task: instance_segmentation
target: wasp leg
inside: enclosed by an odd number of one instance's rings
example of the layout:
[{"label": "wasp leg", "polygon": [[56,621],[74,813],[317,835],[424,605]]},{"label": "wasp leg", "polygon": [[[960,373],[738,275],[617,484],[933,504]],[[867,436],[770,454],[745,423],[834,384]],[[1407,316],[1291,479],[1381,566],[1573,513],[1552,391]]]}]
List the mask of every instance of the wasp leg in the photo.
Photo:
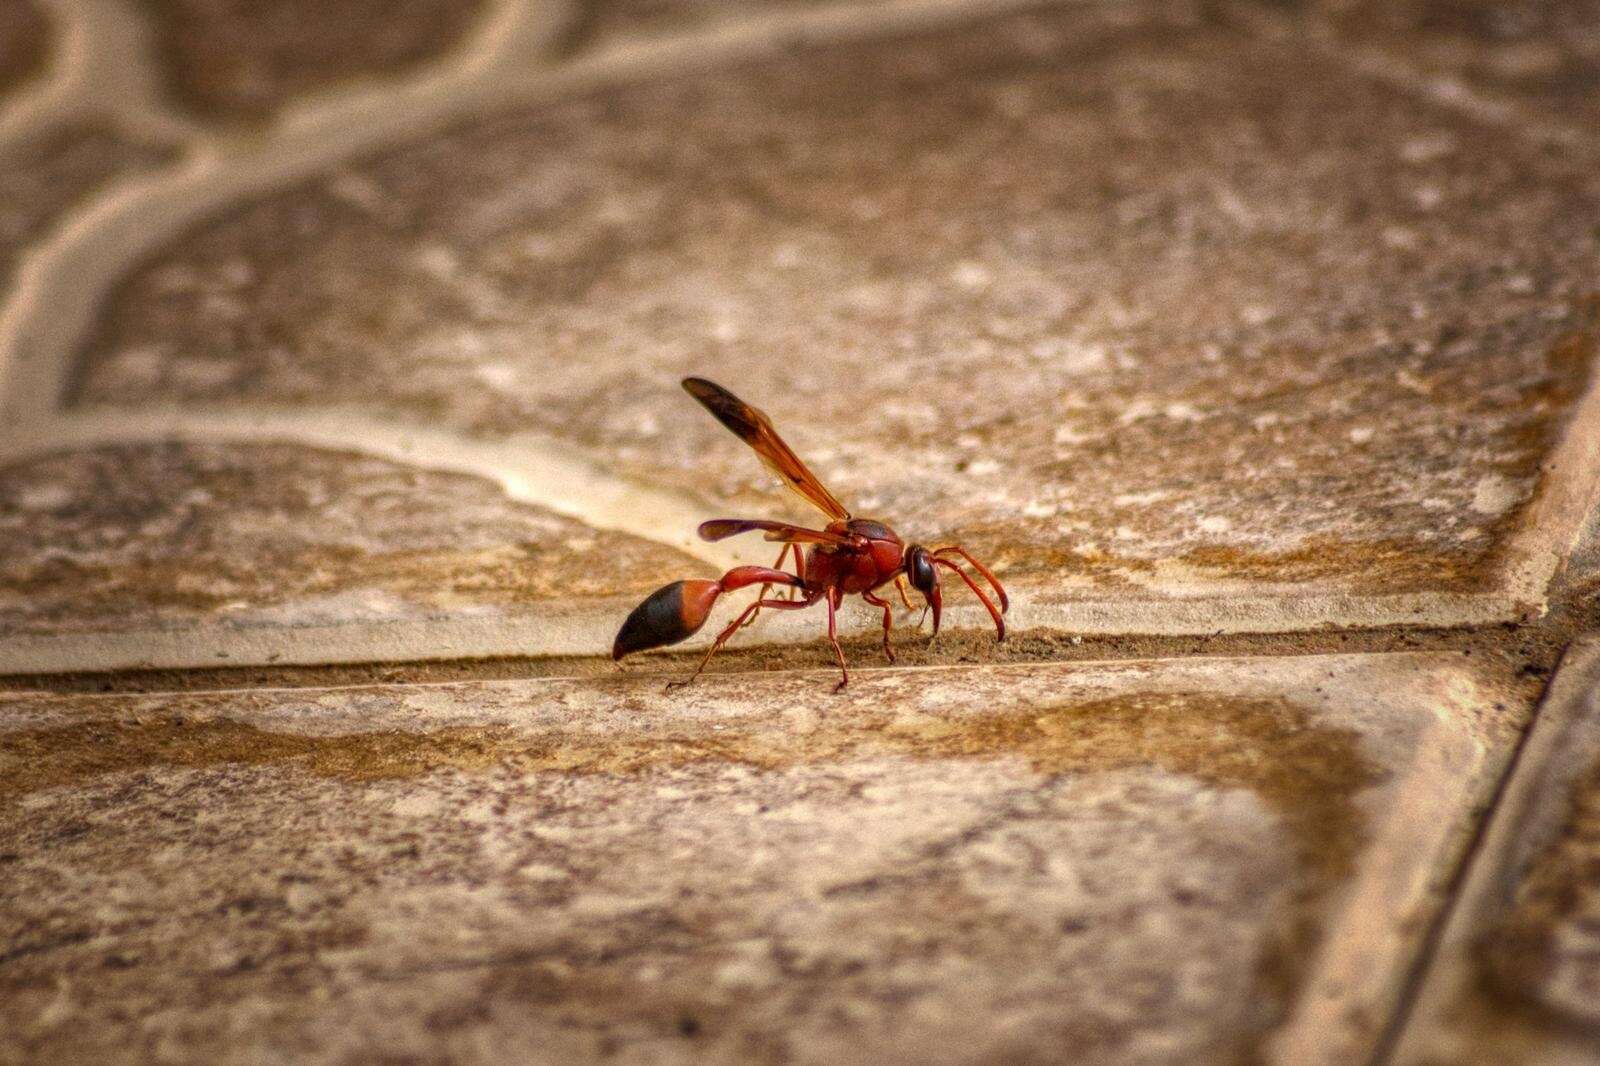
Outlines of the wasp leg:
[{"label": "wasp leg", "polygon": [[841,680],[834,689],[835,693],[841,691],[848,685],[849,677],[845,658],[837,637],[836,622],[836,611],[842,595],[837,588],[831,588],[826,595],[828,634],[828,638],[833,649],[842,674]]},{"label": "wasp leg", "polygon": [[742,566],[729,571],[716,581],[698,579],[674,582],[654,592],[635,608],[624,622],[614,642],[612,653],[613,659],[620,659],[629,654],[679,642],[696,633],[707,620],[716,601],[723,593],[757,584],[800,585],[800,579],[792,574],[760,566]]},{"label": "wasp leg", "polygon": [[[895,586],[904,605],[908,611],[916,610],[908,596],[904,573],[896,575]],[[925,605],[914,628],[919,630],[927,619],[928,607]]]},{"label": "wasp leg", "polygon": [[870,590],[862,593],[863,598],[869,603],[882,608],[883,646],[886,657],[891,664],[895,662],[895,655],[890,642],[890,636],[892,621],[892,606],[888,601],[875,596]]},{"label": "wasp leg", "polygon": [[675,688],[686,686],[695,681],[705,668],[714,654],[747,622],[749,617],[762,607],[767,607],[780,610],[797,610],[811,606],[816,600],[794,601],[773,598],[754,601],[745,608],[744,612],[722,630],[703,656],[692,674],[686,678],[669,680],[664,688],[669,691]]},{"label": "wasp leg", "polygon": [[[758,605],[757,610],[748,613],[748,617],[744,623],[745,627],[752,624],[759,615],[759,601],[766,599],[771,587],[771,583],[763,583],[758,593],[757,600]],[[798,546],[785,542],[776,561],[773,565],[773,569],[781,571],[786,558],[791,548],[795,550],[798,562],[799,551]],[[792,601],[795,597],[792,585],[791,585],[785,598]]]},{"label": "wasp leg", "polygon": [[908,596],[907,587],[903,571],[895,576],[895,586],[901,600],[908,612],[915,609]]}]

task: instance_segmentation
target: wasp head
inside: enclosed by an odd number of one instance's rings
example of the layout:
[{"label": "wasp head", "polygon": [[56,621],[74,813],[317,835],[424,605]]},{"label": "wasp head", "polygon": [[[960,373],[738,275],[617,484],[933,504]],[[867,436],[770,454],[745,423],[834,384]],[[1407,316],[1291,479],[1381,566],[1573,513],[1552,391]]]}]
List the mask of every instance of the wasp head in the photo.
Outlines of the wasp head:
[{"label": "wasp head", "polygon": [[934,636],[939,630],[942,606],[942,600],[938,578],[931,553],[921,545],[912,545],[906,550],[904,564],[907,576],[912,586],[924,596],[932,613]]}]

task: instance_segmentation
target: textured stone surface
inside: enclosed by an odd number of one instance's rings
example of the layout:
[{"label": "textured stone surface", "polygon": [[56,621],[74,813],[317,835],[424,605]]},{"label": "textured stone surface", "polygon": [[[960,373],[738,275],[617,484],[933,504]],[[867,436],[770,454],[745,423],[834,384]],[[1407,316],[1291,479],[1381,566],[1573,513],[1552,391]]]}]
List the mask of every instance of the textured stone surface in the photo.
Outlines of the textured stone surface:
[{"label": "textured stone surface", "polygon": [[1399,1066],[1443,1066],[1448,1063],[1560,1066],[1600,1061],[1600,945],[1595,941],[1600,912],[1600,644],[1592,636],[1568,650],[1468,874],[1394,1061]]},{"label": "textured stone surface", "polygon": [[1600,4],[1592,0],[1524,0],[1508,3],[1485,0],[1404,0],[1397,2],[1335,0],[1304,5],[1303,10],[1319,15],[1341,40],[1360,47],[1381,49],[1405,66],[1421,70],[1436,90],[1449,95],[1462,89],[1498,100],[1508,100],[1525,109],[1521,117],[1551,120],[1592,131],[1600,124]]},{"label": "textured stone surface", "polygon": [[[1080,1063],[1236,1062],[1274,1029],[1286,1062],[1352,1061],[1374,1034],[1349,1020],[1386,1003],[1484,789],[1492,783],[1525,702],[1516,684],[1459,656],[1330,657],[869,672],[842,698],[823,672],[722,678],[663,697],[653,681],[536,682],[129,698],[13,698],[0,704],[0,1045],[10,1057],[69,1059],[133,1052],[174,1062],[257,1056],[315,1062],[377,1057],[513,1061],[878,1062],[1055,1062],[1066,1044]],[[1336,1019],[1297,1046],[1319,1009]]]},{"label": "textured stone surface", "polygon": [[78,125],[48,130],[6,146],[0,153],[0,286],[9,282],[20,258],[58,222],[66,212],[114,178],[145,170],[172,157],[169,151],[131,141],[111,131],[91,125]]},{"label": "textured stone surface", "polygon": [[1497,987],[1516,996],[1529,998],[1546,1008],[1600,1032],[1600,765],[1595,765],[1581,779],[1566,800],[1570,808],[1558,833],[1519,888],[1515,903],[1491,937],[1486,956]]},{"label": "textured stone surface", "polygon": [[159,0],[148,5],[170,82],[183,103],[204,114],[235,119],[260,120],[300,95],[365,78],[396,75],[441,55],[460,42],[480,16],[484,5],[477,0],[281,0],[269,4],[246,0]]},{"label": "textured stone surface", "polygon": [[49,42],[48,27],[42,15],[30,0],[0,0],[0,95],[4,93],[38,73],[44,65]]},{"label": "textured stone surface", "polygon": [[782,507],[748,454],[674,389],[685,372],[714,377],[765,408],[846,502],[919,538],[961,538],[1039,602],[1103,588],[1330,588],[1372,592],[1479,588],[1514,528],[1591,360],[1600,181],[1592,169],[1359,74],[1313,50],[1175,14],[1097,5],[892,41],[799,52],[535,108],[348,167],[189,231],[126,280],[86,349],[76,403],[342,401],[380,405],[487,435],[531,426],[568,437],[616,466],[741,511]]},{"label": "textured stone surface", "polygon": [[290,445],[151,444],[76,451],[0,466],[0,630],[9,634],[166,627],[216,623],[281,625],[419,618],[445,610],[466,615],[501,615],[538,601],[642,596],[671,576],[694,576],[705,566],[675,551],[625,535],[595,530],[537,507],[513,502],[488,481]]},{"label": "textured stone surface", "polygon": [[[1600,14],[1592,0],[1497,4],[1438,0],[990,5],[973,0],[467,0],[0,2],[0,669],[15,687],[229,690],[104,698],[0,694],[0,1062],[824,1062],[1561,1066],[1600,1062],[1600,646],[1580,641],[1522,743],[1542,677],[1572,633],[1600,625],[1600,407],[1592,379],[1600,301]],[[742,639],[813,642],[723,660],[730,672],[663,695],[677,662],[590,659],[643,592],[732,556],[685,539],[701,516],[800,513],[675,383],[709,374],[762,406],[845,501],[921,540],[957,536],[995,563],[1015,594],[1011,623],[1099,634],[1027,633],[995,652],[969,632],[883,668],[874,645],[839,697],[819,643],[820,612],[769,617]],[[1503,628],[1322,633],[1311,627],[1516,620]],[[947,625],[987,620],[953,587]],[[1186,660],[1059,665],[1100,652]],[[1329,647],[1458,652],[1306,656]]]}]

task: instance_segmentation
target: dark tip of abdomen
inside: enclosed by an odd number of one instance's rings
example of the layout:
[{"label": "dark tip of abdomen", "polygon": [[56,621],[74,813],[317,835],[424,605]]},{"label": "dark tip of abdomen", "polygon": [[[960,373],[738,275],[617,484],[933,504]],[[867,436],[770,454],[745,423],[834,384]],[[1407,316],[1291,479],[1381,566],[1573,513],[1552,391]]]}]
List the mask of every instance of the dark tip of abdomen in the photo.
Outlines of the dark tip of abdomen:
[{"label": "dark tip of abdomen", "polygon": [[694,634],[703,626],[720,591],[717,582],[699,580],[675,582],[657,590],[637,606],[625,620],[614,642],[612,657],[616,661],[629,654],[679,642]]}]

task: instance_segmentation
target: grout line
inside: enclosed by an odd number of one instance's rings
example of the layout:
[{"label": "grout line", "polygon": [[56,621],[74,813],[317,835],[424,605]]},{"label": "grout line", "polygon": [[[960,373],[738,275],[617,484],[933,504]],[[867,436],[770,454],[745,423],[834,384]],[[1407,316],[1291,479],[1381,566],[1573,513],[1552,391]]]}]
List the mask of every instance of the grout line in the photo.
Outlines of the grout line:
[{"label": "grout line", "polygon": [[[202,627],[56,633],[13,633],[0,642],[0,676],[152,669],[195,669],[223,666],[324,666],[475,659],[592,656],[607,653],[617,626],[635,601],[618,597],[595,601],[535,604],[495,618],[432,618],[294,625],[233,624]],[[1284,595],[1135,601],[1102,592],[1103,598],[1072,603],[1031,605],[1018,596],[1007,621],[1014,631],[1045,630],[1086,636],[1187,637],[1282,634],[1324,627],[1339,629],[1454,628],[1507,622],[1507,603],[1497,596],[1426,594],[1374,597]],[[766,613],[741,640],[741,647],[808,644],[819,635],[817,617]],[[946,630],[987,631],[991,625],[985,610],[964,602],[946,607]],[[878,631],[877,613],[855,603],[840,619],[840,633],[852,636]],[[680,652],[707,645],[711,635],[705,631],[675,647]]]},{"label": "grout line", "polygon": [[[368,455],[413,466],[481,477],[496,482],[507,496],[584,522],[671,546],[718,570],[760,559],[765,541],[704,543],[691,534],[708,510],[692,497],[622,478],[564,441],[527,433],[496,440],[477,439],[341,408],[190,408],[179,405],[122,411],[91,409],[0,435],[0,455],[10,458],[117,443],[174,440],[255,443],[279,441]],[[1021,588],[1010,621],[1014,629],[1045,628],[1087,635],[1198,635],[1290,632],[1314,628],[1455,627],[1524,620],[1542,610],[1549,579],[1600,487],[1571,456],[1558,462],[1528,510],[1534,520],[1518,534],[1499,588],[1489,592],[1426,592],[1372,595],[1336,589],[1230,590],[1172,569],[1145,578],[1135,595],[1087,589],[1080,599],[1035,605]],[[0,646],[0,675],[235,665],[340,663],[596,654],[608,647],[614,626],[633,603],[610,599],[565,605],[535,604],[492,618],[415,618],[308,625],[232,622],[101,632],[11,634]],[[808,642],[815,634],[812,618],[767,614],[746,641],[763,644]],[[1600,392],[1590,392],[1558,449],[1587,454],[1600,434]],[[950,606],[950,627],[984,628],[987,619],[977,606],[957,603]],[[845,614],[845,632],[864,631],[870,624],[863,612]]]},{"label": "grout line", "polygon": [[[1297,991],[1289,1019],[1268,1038],[1268,1061],[1295,1064],[1316,1060],[1370,1063],[1386,1019],[1394,1016],[1429,928],[1446,905],[1448,888],[1504,779],[1506,764],[1521,731],[1509,722],[1510,730],[1475,718],[1475,710],[1493,700],[1510,697],[1500,681],[1436,690],[1430,708],[1437,721],[1467,732],[1460,749],[1447,754],[1433,729],[1421,734],[1402,767],[1394,768],[1390,779],[1416,782],[1425,796],[1452,793],[1443,807],[1426,814],[1401,791],[1379,809],[1368,810],[1368,841],[1326,917],[1319,919],[1326,934],[1311,951],[1309,969],[1316,976]],[[1449,818],[1449,829],[1429,842],[1430,851],[1422,862],[1395,876],[1394,855],[1407,853],[1408,831],[1435,818]],[[1363,981],[1377,986],[1357,1005],[1351,1005],[1346,986]],[[1386,959],[1373,948],[1387,939],[1391,946]],[[1519,702],[1524,716],[1533,710],[1525,695]],[[1374,967],[1385,976],[1373,979]]]},{"label": "grout line", "polygon": [[[414,459],[413,440],[426,439],[428,455],[457,457],[443,466],[495,478],[512,495],[604,528],[620,530],[673,546],[721,567],[759,560],[733,546],[713,547],[690,538],[703,513],[685,498],[608,475],[599,463],[570,459],[572,445],[519,436],[527,456],[510,456],[507,444],[471,443],[459,438],[346,413],[340,426],[327,409],[297,418],[281,414],[145,411],[123,416],[61,415],[56,408],[72,376],[74,358],[103,297],[132,263],[211,210],[311,175],[339,160],[487,110],[546,99],[612,82],[655,76],[710,59],[721,62],[767,52],[825,32],[840,38],[872,37],[991,13],[997,4],[966,0],[891,0],[868,13],[848,2],[615,46],[555,68],[536,60],[551,48],[572,13],[557,0],[507,0],[481,30],[477,49],[448,70],[390,90],[343,94],[291,110],[254,150],[238,152],[226,137],[198,134],[187,157],[147,175],[126,180],[59,224],[55,236],[36,245],[17,270],[8,303],[0,316],[0,447],[22,455],[64,443],[152,438],[243,439],[243,427],[330,447]],[[74,99],[89,60],[135,39],[128,11],[111,0],[98,0],[99,21],[79,19],[65,98]],[[998,0],[999,9],[1021,9],[1070,0]],[[650,520],[639,521],[649,503],[661,505]],[[83,426],[86,417],[99,417],[98,433]]]},{"label": "grout line", "polygon": [[459,86],[551,70],[561,65],[555,50],[575,15],[567,0],[493,0],[478,24],[459,45],[410,68],[405,76],[393,76],[351,87],[337,85],[296,96],[278,109],[263,139],[250,138],[245,148],[222,127],[210,140],[216,156],[271,157],[284,145],[305,138],[323,138],[326,130],[360,126],[383,112],[425,107],[429,99],[458,90]]},{"label": "grout line", "polygon": [[[1444,902],[1427,931],[1423,944],[1408,972],[1399,1002],[1384,1027],[1368,1066],[1394,1066],[1426,996],[1431,977],[1450,961],[1444,957],[1454,926],[1471,920],[1485,905],[1488,888],[1526,859],[1534,849],[1532,842],[1512,840],[1529,828],[1519,821],[1542,798],[1561,745],[1572,742],[1574,729],[1583,727],[1584,703],[1580,686],[1595,679],[1597,660],[1580,642],[1568,646],[1535,703],[1533,711],[1447,885],[1440,887]],[[1543,804],[1547,816],[1560,807]],[[1520,855],[1511,848],[1520,842]]]},{"label": "grout line", "polygon": [[[55,63],[33,95],[0,114],[0,146],[20,143],[75,121],[101,119],[137,140],[177,147],[177,161],[112,181],[55,221],[51,234],[29,247],[0,301],[0,406],[7,424],[47,420],[70,374],[76,338],[52,321],[61,305],[86,308],[81,324],[134,259],[204,210],[225,206],[231,195],[209,196],[203,186],[228,167],[268,170],[284,146],[305,138],[337,139],[347,126],[389,107],[404,112],[459,82],[496,77],[502,68],[543,66],[570,13],[565,0],[499,0],[466,45],[419,67],[409,80],[356,88],[332,88],[287,104],[263,133],[210,124],[183,114],[167,99],[143,14],[135,0],[42,0],[49,5],[57,46]],[[138,218],[147,204],[186,200],[194,204],[194,215],[155,210]],[[29,330],[27,323],[35,317],[47,320],[45,328]]]},{"label": "grout line", "polygon": [[1391,1066],[1399,1043],[1413,1015],[1423,985],[1438,955],[1447,925],[1459,906],[1462,887],[1484,850],[1490,823],[1519,767],[1553,680],[1554,673],[1535,703],[1535,710],[1522,734],[1518,737],[1502,774],[1489,794],[1450,876],[1438,889],[1441,904],[1430,920],[1418,948],[1401,978],[1400,989],[1389,1017],[1383,1021],[1367,1066]]},{"label": "grout line", "polygon": [[[517,687],[531,684],[608,681],[587,674],[556,674],[514,678],[474,678],[397,682],[376,681],[342,684],[282,686],[265,685],[124,692],[63,692],[44,690],[0,690],[0,718],[7,703],[32,702],[120,701],[177,696],[258,695],[302,695],[389,690],[400,686],[410,690],[461,687]],[[902,676],[955,671],[983,672],[1026,671],[1053,668],[1064,671],[1133,669],[1143,667],[1215,663],[1268,657],[1249,653],[1218,653],[1169,656],[1147,656],[1069,660],[1038,660],[998,663],[948,663],[851,667],[851,677]],[[784,667],[758,671],[717,672],[704,674],[695,683],[723,683],[757,674],[773,677],[836,676],[836,666]],[[1380,654],[1390,660],[1403,657],[1420,658],[1453,654],[1447,650],[1398,649],[1383,651],[1313,651],[1274,658],[1365,658]],[[618,671],[612,680],[622,683],[633,681],[657,682],[668,675]]]},{"label": "grout line", "polygon": [[153,62],[144,15],[137,4],[127,0],[38,0],[51,24],[53,47],[51,67],[39,89],[0,116],[0,142],[22,140],[67,122],[100,120],[138,139],[177,144],[197,137],[202,127],[170,108],[162,88],[160,73]]},{"label": "grout line", "polygon": [[[403,135],[436,98],[448,98],[460,83],[493,82],[501,65],[526,64],[556,30],[533,25],[557,8],[558,0],[504,0],[478,33],[477,53],[453,65],[442,59],[432,72],[398,85],[333,92],[288,109],[264,134],[241,134],[181,118],[166,108],[136,16],[113,0],[53,0],[64,23],[61,70],[24,113],[11,112],[0,123],[0,139],[31,136],[49,125],[105,113],[128,131],[154,132],[183,146],[183,155],[173,164],[113,183],[58,221],[53,234],[33,246],[20,263],[0,308],[0,425],[34,425],[51,417],[71,372],[76,350],[101,300],[132,263],[203,214],[287,177],[302,176],[316,167],[319,152],[329,158],[371,147],[354,127],[364,122],[394,136]],[[137,72],[109,86],[97,74],[101,67]],[[372,118],[387,112],[387,125]]]},{"label": "grout line", "polygon": [[1515,532],[1508,538],[1506,552],[1500,567],[1507,589],[1519,590],[1543,609],[1548,601],[1550,585],[1579,540],[1589,516],[1600,512],[1600,361],[1600,339],[1600,308],[1593,310],[1583,336],[1587,351],[1587,373],[1577,400],[1570,407],[1559,438],[1542,459],[1536,492],[1525,508]]}]

